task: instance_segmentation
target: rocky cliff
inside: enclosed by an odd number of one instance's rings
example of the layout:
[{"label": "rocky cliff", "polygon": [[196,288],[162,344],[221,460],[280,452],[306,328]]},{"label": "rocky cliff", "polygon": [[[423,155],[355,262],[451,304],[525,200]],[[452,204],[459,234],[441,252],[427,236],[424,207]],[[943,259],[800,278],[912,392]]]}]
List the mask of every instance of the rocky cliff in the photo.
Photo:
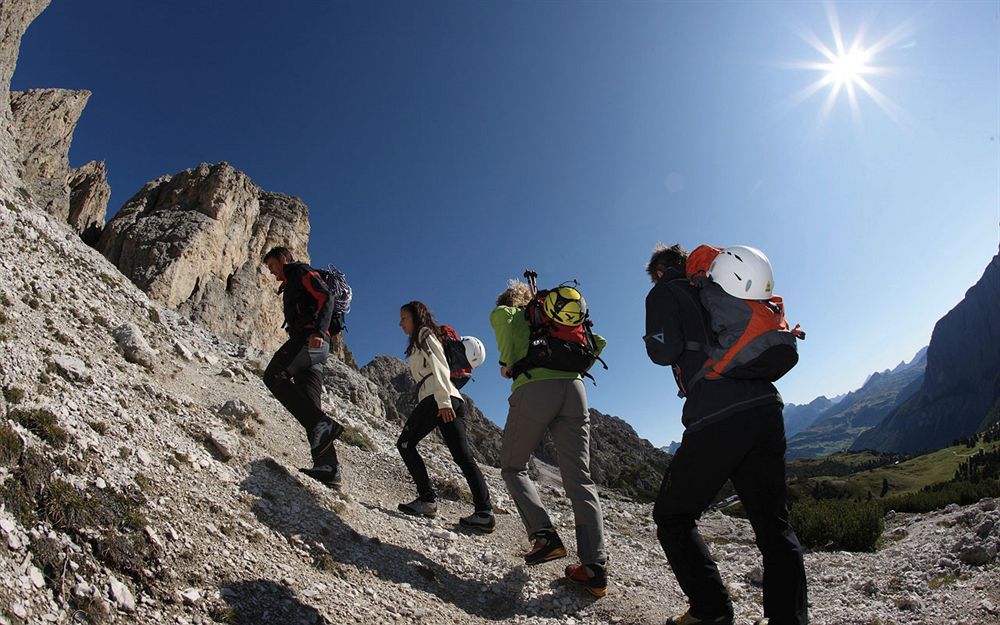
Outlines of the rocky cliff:
[{"label": "rocky cliff", "polygon": [[880,451],[907,452],[936,449],[950,445],[954,439],[970,435],[988,425],[987,421],[1000,411],[1000,253],[991,260],[979,281],[968,290],[963,300],[936,323],[927,354],[927,370],[919,390],[875,428],[859,437],[854,445],[855,449],[872,448]]},{"label": "rocky cliff", "polygon": [[[274,246],[287,246],[298,260],[308,262],[308,207],[297,197],[263,191],[246,175],[226,163],[206,164],[149,182],[123,206],[104,228],[96,247],[148,296],[228,339],[271,352],[285,340],[280,297],[276,294],[277,284],[261,262],[264,254]],[[335,338],[334,354],[353,365],[353,358],[340,337]]]}]

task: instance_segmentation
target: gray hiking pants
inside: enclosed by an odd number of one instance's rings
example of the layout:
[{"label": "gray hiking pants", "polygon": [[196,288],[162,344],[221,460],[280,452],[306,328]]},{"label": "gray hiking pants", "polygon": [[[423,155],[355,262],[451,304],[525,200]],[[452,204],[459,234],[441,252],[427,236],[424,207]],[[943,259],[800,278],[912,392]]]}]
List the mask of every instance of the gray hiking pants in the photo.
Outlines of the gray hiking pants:
[{"label": "gray hiking pants", "polygon": [[578,380],[540,380],[527,383],[517,388],[509,398],[509,411],[503,433],[501,453],[501,471],[508,490],[516,505],[529,536],[541,530],[552,528],[552,523],[528,474],[527,464],[531,455],[542,441],[545,431],[549,431],[557,451],[559,468],[566,493],[572,503],[575,520],[577,548],[580,561],[585,564],[606,563],[602,513],[597,488],[590,475],[589,435],[590,431],[589,411],[583,381]]}]

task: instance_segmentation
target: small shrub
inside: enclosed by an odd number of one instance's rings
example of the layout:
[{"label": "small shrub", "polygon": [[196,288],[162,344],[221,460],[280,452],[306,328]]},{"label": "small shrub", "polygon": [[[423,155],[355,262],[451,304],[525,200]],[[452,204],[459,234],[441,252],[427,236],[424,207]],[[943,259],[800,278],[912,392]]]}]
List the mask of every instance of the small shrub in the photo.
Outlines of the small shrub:
[{"label": "small shrub", "polygon": [[818,501],[803,499],[797,502],[790,512],[790,519],[792,526],[803,545],[813,548],[824,548],[828,546],[834,549],[861,552],[869,552],[874,550],[884,528],[884,517],[882,507],[876,502],[857,502],[849,500],[828,500]]},{"label": "small shrub", "polygon": [[24,201],[29,201],[31,197],[30,192],[24,187],[16,187],[16,191]]},{"label": "small shrub", "polygon": [[64,448],[69,439],[67,431],[58,425],[56,416],[50,410],[39,408],[28,409],[16,408],[9,412],[9,417],[57,449]]},{"label": "small shrub", "polygon": [[376,447],[374,443],[366,433],[355,427],[347,425],[339,438],[346,444],[351,445],[366,451],[372,452],[376,451]]},{"label": "small shrub", "polygon": [[103,600],[99,597],[87,596],[81,597],[71,594],[70,597],[70,603],[75,613],[74,618],[84,618],[86,623],[93,625],[100,625],[106,622],[110,614],[107,606]]},{"label": "small shrub", "polygon": [[473,499],[471,493],[455,478],[450,478],[445,480],[434,480],[434,486],[435,490],[439,496],[445,499],[473,504]]},{"label": "small shrub", "polygon": [[24,392],[22,389],[15,387],[8,387],[3,390],[3,394],[6,401],[11,404],[18,404],[24,399]]},{"label": "small shrub", "polygon": [[87,425],[95,432],[102,435],[106,434],[107,430],[107,424],[103,422],[94,420],[96,421],[87,421]]},{"label": "small shrub", "polygon": [[23,442],[15,430],[3,422],[0,426],[0,466],[4,466],[9,467],[19,463],[23,449]]},{"label": "small shrub", "polygon": [[2,311],[0,311],[0,324],[5,324],[9,322],[10,320],[8,316]]}]

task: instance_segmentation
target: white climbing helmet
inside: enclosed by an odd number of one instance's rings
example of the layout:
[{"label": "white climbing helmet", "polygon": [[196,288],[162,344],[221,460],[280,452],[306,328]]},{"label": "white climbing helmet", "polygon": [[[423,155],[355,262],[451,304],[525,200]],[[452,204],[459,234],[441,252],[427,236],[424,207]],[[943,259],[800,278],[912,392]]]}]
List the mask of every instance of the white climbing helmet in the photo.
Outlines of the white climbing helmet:
[{"label": "white climbing helmet", "polygon": [[707,271],[707,276],[722,287],[725,292],[737,298],[748,300],[767,300],[773,296],[773,272],[770,262],[764,253],[753,247],[739,245],[726,248],[720,252]]},{"label": "white climbing helmet", "polygon": [[463,336],[461,339],[464,347],[466,356],[471,366],[475,368],[481,365],[486,359],[486,352],[485,347],[481,340],[473,336]]}]

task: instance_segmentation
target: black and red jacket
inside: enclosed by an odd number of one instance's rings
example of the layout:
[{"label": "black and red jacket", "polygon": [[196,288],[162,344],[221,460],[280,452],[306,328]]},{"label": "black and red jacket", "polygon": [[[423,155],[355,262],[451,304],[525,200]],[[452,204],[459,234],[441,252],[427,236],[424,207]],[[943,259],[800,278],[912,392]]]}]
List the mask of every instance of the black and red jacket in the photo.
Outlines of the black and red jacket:
[{"label": "black and red jacket", "polygon": [[648,356],[654,364],[673,367],[675,380],[686,395],[682,413],[682,422],[687,430],[692,432],[737,413],[756,407],[784,403],[775,386],[768,381],[725,378],[702,380],[688,389],[688,384],[705,363],[709,355],[697,349],[712,340],[708,313],[701,304],[697,288],[690,284],[681,270],[671,267],[652,288],[646,298],[646,333],[644,337]]},{"label": "black and red jacket", "polygon": [[278,292],[283,297],[284,327],[290,336],[298,336],[312,334],[319,334],[329,337],[329,328],[333,312],[333,302],[328,285],[316,271],[306,263],[292,263],[284,264],[284,279]]}]

